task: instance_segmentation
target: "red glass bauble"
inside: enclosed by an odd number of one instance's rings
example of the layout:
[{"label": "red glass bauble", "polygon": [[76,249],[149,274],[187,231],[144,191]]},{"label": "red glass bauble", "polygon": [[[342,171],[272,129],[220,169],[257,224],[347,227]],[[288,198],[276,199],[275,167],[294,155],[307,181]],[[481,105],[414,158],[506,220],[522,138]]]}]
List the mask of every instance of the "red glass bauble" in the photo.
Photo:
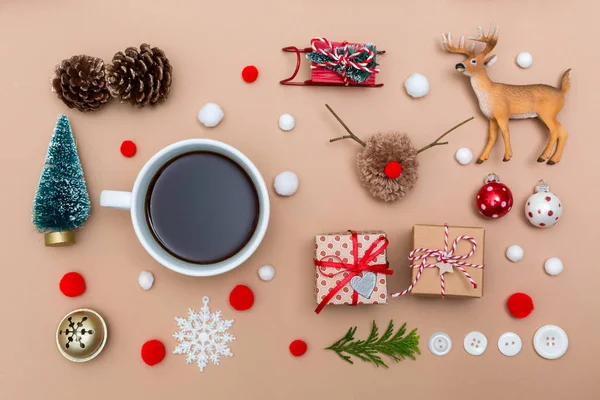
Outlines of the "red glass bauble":
[{"label": "red glass bauble", "polygon": [[496,175],[490,174],[486,179],[484,184],[478,192],[476,198],[476,203],[479,213],[485,217],[494,219],[499,218],[507,214],[512,209],[513,203],[513,197],[510,189],[505,184],[501,183]]}]

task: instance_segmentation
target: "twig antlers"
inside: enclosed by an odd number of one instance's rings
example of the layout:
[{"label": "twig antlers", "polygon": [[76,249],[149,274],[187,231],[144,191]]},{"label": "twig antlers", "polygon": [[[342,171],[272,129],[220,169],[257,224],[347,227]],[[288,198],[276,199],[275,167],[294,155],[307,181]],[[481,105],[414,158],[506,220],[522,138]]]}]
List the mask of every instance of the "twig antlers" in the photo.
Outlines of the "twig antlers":
[{"label": "twig antlers", "polygon": [[364,147],[366,146],[365,142],[364,142],[353,133],[348,127],[341,119],[333,110],[328,104],[325,104],[326,107],[337,120],[345,129],[345,130],[350,134],[335,138],[331,139],[330,138],[330,142],[333,142],[345,139],[352,139],[354,140]]},{"label": "twig antlers", "polygon": [[434,141],[431,143],[418,150],[417,153],[418,154],[432,147],[439,145],[445,145],[449,143],[447,142],[439,142],[440,140],[453,131],[461,126],[474,119],[474,117],[470,117],[451,128],[445,132]]}]

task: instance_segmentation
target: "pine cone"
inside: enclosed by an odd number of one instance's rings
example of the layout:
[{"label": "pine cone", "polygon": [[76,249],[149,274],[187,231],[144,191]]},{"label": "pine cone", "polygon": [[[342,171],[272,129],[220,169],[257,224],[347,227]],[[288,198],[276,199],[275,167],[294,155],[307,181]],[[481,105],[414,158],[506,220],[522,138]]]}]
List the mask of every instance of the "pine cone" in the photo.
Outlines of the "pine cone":
[{"label": "pine cone", "polygon": [[119,52],[114,55],[112,62],[106,68],[107,78],[107,85],[111,95],[117,98],[122,102],[128,102],[135,107],[143,107],[148,104],[155,105],[166,100],[170,89],[172,74],[172,67],[164,52],[158,48],[146,44],[142,44],[139,51],[136,47],[129,47],[123,52]]},{"label": "pine cone", "polygon": [[70,108],[75,108],[82,112],[95,111],[102,107],[110,98],[110,94],[106,86],[104,64],[103,60],[86,55],[77,55],[65,60],[55,67],[55,72],[51,79],[52,89],[63,102]]}]

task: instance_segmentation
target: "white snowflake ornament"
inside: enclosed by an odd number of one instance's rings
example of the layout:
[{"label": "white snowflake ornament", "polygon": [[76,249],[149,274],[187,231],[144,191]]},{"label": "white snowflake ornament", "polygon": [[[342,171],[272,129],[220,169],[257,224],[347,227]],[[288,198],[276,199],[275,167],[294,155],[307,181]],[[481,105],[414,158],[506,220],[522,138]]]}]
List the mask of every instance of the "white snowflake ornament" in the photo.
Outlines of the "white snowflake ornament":
[{"label": "white snowflake ornament", "polygon": [[235,320],[225,320],[221,319],[222,311],[211,312],[208,306],[209,299],[206,295],[203,299],[203,306],[200,312],[196,313],[193,309],[189,309],[187,318],[174,317],[180,330],[172,335],[179,342],[172,354],[186,354],[186,364],[196,363],[201,372],[202,372],[209,362],[219,366],[221,356],[230,358],[233,354],[228,346],[235,338],[228,332]]},{"label": "white snowflake ornament", "polygon": [[542,228],[547,228],[552,226],[557,223],[562,215],[562,204],[560,200],[555,194],[550,191],[550,187],[542,179],[535,188],[535,193],[528,198],[525,205],[525,213],[527,218],[532,225]]}]

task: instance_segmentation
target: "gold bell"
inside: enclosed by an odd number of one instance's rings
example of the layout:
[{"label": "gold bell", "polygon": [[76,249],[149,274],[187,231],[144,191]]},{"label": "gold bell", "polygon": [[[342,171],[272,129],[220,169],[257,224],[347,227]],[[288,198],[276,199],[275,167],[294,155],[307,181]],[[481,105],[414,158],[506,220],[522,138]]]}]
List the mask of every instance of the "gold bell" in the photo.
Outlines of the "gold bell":
[{"label": "gold bell", "polygon": [[75,236],[74,232],[70,231],[53,231],[45,234],[44,241],[45,239],[45,245],[49,247],[55,247],[66,246],[71,245],[76,243]]},{"label": "gold bell", "polygon": [[106,343],[107,337],[107,327],[103,318],[96,312],[90,309],[76,309],[67,314],[61,321],[58,326],[56,332],[56,343],[59,350],[62,355],[69,360],[75,362],[86,362],[96,357],[103,349]]}]

